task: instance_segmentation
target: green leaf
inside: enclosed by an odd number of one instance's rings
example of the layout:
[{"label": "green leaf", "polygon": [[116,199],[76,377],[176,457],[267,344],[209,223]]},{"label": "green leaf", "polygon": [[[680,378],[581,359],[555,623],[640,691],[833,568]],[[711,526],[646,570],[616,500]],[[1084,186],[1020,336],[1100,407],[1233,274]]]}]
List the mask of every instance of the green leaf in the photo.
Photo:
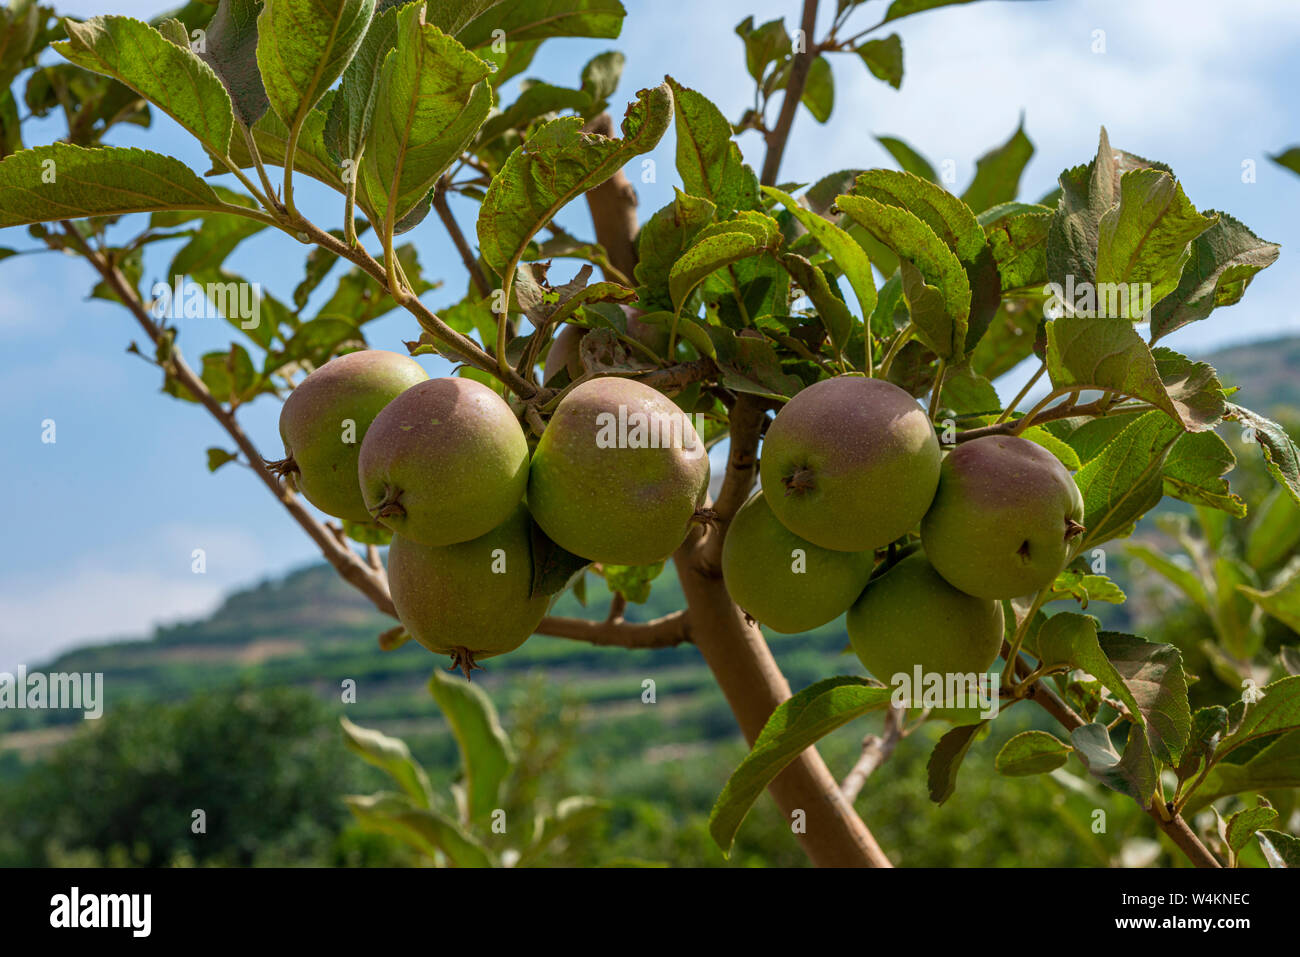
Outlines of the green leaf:
[{"label": "green leaf", "polygon": [[1300,868],[1300,838],[1274,829],[1261,829],[1256,835],[1270,868]]},{"label": "green leaf", "polygon": [[1167,296],[1156,303],[1152,311],[1150,338],[1152,342],[1192,322],[1204,319],[1217,307],[1233,305],[1240,300],[1255,274],[1275,262],[1280,252],[1279,245],[1262,240],[1243,224],[1226,213],[1207,211],[1207,215],[1217,216],[1218,220],[1193,241],[1177,287]]},{"label": "green leaf", "polygon": [[1046,243],[1053,216],[1052,210],[1044,207],[1015,203],[1005,203],[988,209],[977,218],[985,229],[988,243],[999,271],[1002,291],[1040,287],[1047,282]]},{"label": "green leaf", "polygon": [[724,219],[735,209],[758,209],[758,182],[753,170],[745,165],[739,148],[732,138],[732,126],[714,104],[701,94],[670,79],[676,124],[676,164],[685,193],[710,200],[717,207],[719,219]]},{"label": "green leaf", "polygon": [[834,81],[830,65],[824,56],[818,56],[810,62],[801,102],[809,111],[817,122],[824,124],[829,120],[834,104]]},{"label": "green leaf", "polygon": [[1136,521],[1159,502],[1163,494],[1163,463],[1175,441],[1183,434],[1177,423],[1160,411],[1151,411],[1132,420],[1100,453],[1085,464],[1075,477],[1084,498],[1086,531],[1080,552],[1116,537],[1127,535]]},{"label": "green leaf", "polygon": [[1086,671],[1097,679],[1127,706],[1140,726],[1145,720],[1144,713],[1122,676],[1103,650],[1099,638],[1096,619],[1075,613],[1061,612],[1047,618],[1027,642],[1027,647],[1045,666],[1066,665]]},{"label": "green leaf", "polygon": [[1138,543],[1127,545],[1127,552],[1167,580],[1176,587],[1194,604],[1209,616],[1214,617],[1214,607],[1205,585],[1197,573],[1173,561],[1162,552],[1145,544]]},{"label": "green leaf", "polygon": [[1176,765],[1188,743],[1191,726],[1191,718],[1181,654],[1174,645],[1153,643],[1136,636],[1115,632],[1101,632],[1098,636],[1099,645],[1130,692],[1145,725],[1147,739],[1155,756],[1165,764]]},{"label": "green leaf", "polygon": [[[507,48],[531,41],[557,37],[618,38],[626,12],[619,0],[506,0],[493,5],[458,32],[457,37],[468,47],[472,49],[495,42],[494,31],[501,30]],[[483,6],[482,0],[477,0],[479,6]]]},{"label": "green leaf", "polygon": [[269,104],[256,59],[258,40],[258,16],[262,6],[261,0],[219,0],[216,10],[206,28],[204,51],[197,55],[212,67],[229,94],[235,117],[247,126],[253,126],[267,112]]},{"label": "green leaf", "polygon": [[1296,503],[1300,505],[1300,449],[1283,428],[1277,423],[1248,409],[1229,403],[1224,417],[1236,421],[1246,429],[1245,440],[1258,443],[1262,449],[1268,470],[1274,478],[1288,493]]},{"label": "green leaf", "polygon": [[667,84],[641,92],[622,123],[623,140],[583,133],[581,117],[567,117],[554,120],[541,127],[527,143],[513,151],[489,188],[478,217],[477,229],[483,260],[499,275],[509,274],[511,264],[516,263],[531,239],[572,199],[605,181],[633,157],[654,148],[666,130],[672,118],[672,94]]},{"label": "green leaf", "polygon": [[945,6],[969,3],[976,0],[893,0],[884,18],[884,22],[896,20],[909,15]]},{"label": "green leaf", "polygon": [[1055,389],[1083,388],[1104,390],[1143,400],[1164,411],[1189,430],[1198,431],[1207,427],[1200,417],[1192,414],[1187,407],[1178,408],[1167,391],[1155,359],[1147,345],[1129,323],[1110,319],[1075,316],[1062,316],[1047,324],[1047,365],[1051,381]]},{"label": "green leaf", "polygon": [[[767,67],[774,62],[780,64],[787,60],[793,48],[782,19],[771,20],[757,27],[753,26],[753,17],[749,16],[734,29],[744,42],[746,54],[746,66],[749,73],[756,82],[761,83],[767,73]],[[776,72],[780,72],[779,66]]]},{"label": "green leaf", "polygon": [[1260,590],[1239,584],[1238,589],[1266,613],[1284,624],[1293,631],[1300,634],[1300,571],[1296,571],[1283,581],[1270,590]]},{"label": "green leaf", "polygon": [[1026,731],[1015,735],[1005,743],[995,758],[995,768],[999,773],[1009,776],[1026,776],[1051,772],[1065,764],[1073,748],[1050,733],[1039,731]]},{"label": "green leaf", "polygon": [[1300,175],[1300,146],[1290,148],[1279,154],[1270,156],[1270,160],[1285,168]]},{"label": "green leaf", "polygon": [[714,325],[709,325],[706,330],[714,349],[714,357],[721,373],[721,383],[726,387],[739,391],[765,395],[795,396],[803,387],[803,382],[798,377],[784,372],[780,360],[771,344],[764,339],[738,335]]},{"label": "green leaf", "polygon": [[590,112],[599,112],[616,90],[621,79],[625,62],[625,55],[617,51],[609,51],[592,58],[585,64],[581,74],[582,91],[590,98],[591,103]]},{"label": "green leaf", "polygon": [[968,206],[978,213],[1015,199],[1019,191],[1020,179],[1024,169],[1034,152],[1034,146],[1025,133],[1022,119],[1020,125],[1007,142],[985,154],[977,160],[974,178],[961,197]]},{"label": "green leaf", "polygon": [[669,274],[669,291],[675,310],[680,312],[691,292],[712,273],[732,263],[773,250],[780,244],[780,234],[773,221],[771,230],[754,230],[746,221],[731,221],[720,224],[715,228],[704,230],[693,244],[673,265]]},{"label": "green leaf", "polygon": [[935,183],[939,183],[938,176],[929,162],[909,145],[898,138],[886,136],[876,136],[877,140],[895,160],[904,171],[909,172]]},{"label": "green leaf", "polygon": [[621,594],[629,601],[636,603],[644,603],[650,597],[652,582],[662,573],[664,566],[663,561],[648,565],[635,566],[603,565],[603,575],[611,591]]},{"label": "green leaf", "polygon": [[931,801],[942,805],[955,791],[958,771],[970,747],[978,735],[990,723],[985,720],[974,724],[959,726],[948,731],[942,736],[932,752],[927,765],[928,792]]},{"label": "green leaf", "polygon": [[1280,562],[1293,553],[1300,544],[1300,508],[1280,486],[1272,490],[1259,508],[1250,528],[1246,544],[1245,558],[1248,564],[1257,569],[1267,569]]},{"label": "green leaf", "polygon": [[495,863],[487,850],[450,818],[430,808],[417,806],[404,796],[388,792],[365,796],[346,796],[344,800],[361,823],[401,838],[430,857],[440,850],[457,867],[491,868]]},{"label": "green leaf", "polygon": [[570,796],[559,801],[553,815],[540,817],[537,828],[529,845],[521,851],[515,867],[526,866],[538,857],[545,848],[561,837],[594,821],[609,811],[612,806],[610,802],[587,796]]},{"label": "green leaf", "polygon": [[531,543],[533,566],[533,573],[530,591],[530,598],[540,594],[554,595],[564,590],[575,576],[582,572],[591,562],[564,549],[552,541],[534,522],[531,528]]},{"label": "green leaf", "polygon": [[953,359],[964,354],[970,312],[971,290],[967,275],[956,255],[928,225],[909,210],[862,196],[846,195],[839,198],[838,205],[879,240],[895,252],[910,268],[903,272],[904,290],[920,340],[942,358]]},{"label": "green leaf", "polygon": [[827,734],[862,715],[888,706],[892,692],[861,677],[840,676],[817,682],[779,705],[771,715],[748,755],[731,776],[712,809],[709,821],[710,832],[718,846],[728,855],[736,834],[748,811],[774,777],[805,750]]},{"label": "green leaf", "polygon": [[[293,161],[294,169],[314,178],[341,193],[347,193],[347,186],[342,177],[343,171],[329,154],[324,141],[325,125],[336,94],[329,92],[319,107],[311,111],[300,130]],[[290,133],[274,112],[268,110],[250,130],[264,165],[283,167]],[[248,169],[255,165],[242,136],[231,138],[230,158],[240,169]],[[358,181],[358,202],[370,217],[373,213],[373,205],[369,200],[364,181]],[[227,172],[222,166],[214,166],[209,175]]]},{"label": "green leaf", "polygon": [[1257,691],[1262,697],[1251,703],[1242,702],[1229,711],[1233,721],[1230,729],[1231,733],[1222,741],[1216,757],[1221,758],[1236,748],[1258,738],[1280,732],[1300,729],[1300,677],[1290,676],[1274,682]]},{"label": "green leaf", "polygon": [[368,195],[378,211],[384,211],[388,225],[396,224],[428,196],[430,189],[472,139],[490,110],[491,92],[486,81],[491,66],[436,27],[422,22],[424,6],[417,3],[399,9],[395,50],[383,60],[373,116],[361,171]]},{"label": "green leaf", "polygon": [[225,210],[214,190],[177,159],[140,149],[112,147],[90,149],[59,143],[19,151],[0,162],[0,228],[70,218],[168,210]]},{"label": "green leaf", "polygon": [[1089,601],[1100,601],[1119,605],[1126,601],[1126,595],[1118,585],[1105,575],[1091,574],[1068,568],[1059,574],[1053,583],[1049,601],[1070,597],[1080,602],[1081,609],[1086,609]]},{"label": "green leaf", "polygon": [[787,193],[772,187],[762,187],[763,192],[783,205],[822,247],[845,276],[854,292],[864,319],[870,316],[876,307],[877,295],[870,262],[865,251],[849,234],[829,220],[802,206]]},{"label": "green leaf", "polygon": [[[1234,855],[1239,854],[1257,831],[1271,826],[1278,821],[1277,811],[1261,798],[1258,806],[1236,812],[1228,819],[1226,833],[1227,842]],[[1296,863],[1300,866],[1300,855]]]},{"label": "green leaf", "polygon": [[1211,428],[1221,422],[1226,410],[1223,387],[1214,369],[1206,363],[1194,361],[1165,347],[1155,347],[1151,352],[1163,385],[1181,419],[1195,427],[1193,432]]},{"label": "green leaf", "polygon": [[635,269],[634,278],[642,289],[642,299],[647,307],[671,308],[672,302],[668,290],[668,278],[673,265],[690,246],[703,228],[713,221],[715,206],[710,200],[691,196],[674,187],[675,197],[674,201],[656,212],[642,227],[637,238],[638,261]]},{"label": "green leaf", "polygon": [[234,215],[214,214],[204,218],[200,227],[178,251],[167,270],[167,276],[188,275],[192,276],[202,272],[220,269],[224,261],[243,240],[266,228],[263,222]]},{"label": "green leaf", "polygon": [[1130,724],[1127,744],[1122,755],[1115,749],[1105,724],[1093,723],[1077,728],[1070,734],[1076,752],[1091,775],[1107,787],[1132,798],[1144,807],[1149,802],[1156,783],[1156,767],[1141,728],[1136,724]]},{"label": "green leaf", "polygon": [[779,258],[782,264],[813,303],[819,318],[826,329],[836,355],[842,355],[854,325],[854,320],[846,305],[832,290],[825,273],[806,259],[794,254],[784,254]]},{"label": "green leaf", "polygon": [[375,9],[375,0],[265,0],[258,22],[257,62],[270,106],[290,130],[298,129],[323,95],[343,73],[362,41]]},{"label": "green leaf", "polygon": [[[950,367],[944,381],[940,398],[940,408],[961,415],[996,413],[1002,406],[995,388],[990,380],[973,372],[968,360]],[[1023,436],[1032,442],[1041,436]],[[1054,441],[1049,435],[1049,440]]]},{"label": "green leaf", "polygon": [[512,129],[524,129],[536,119],[570,109],[585,114],[591,105],[590,95],[583,91],[554,86],[540,82],[532,84],[522,91],[514,103],[501,113],[491,117],[481,127],[478,138],[480,143],[489,143],[497,137]]},{"label": "green leaf", "polygon": [[1048,277],[1062,288],[1066,287],[1068,277],[1075,282],[1091,282],[1095,276],[1098,251],[1100,221],[1103,215],[1117,203],[1120,173],[1113,148],[1103,127],[1096,158],[1086,166],[1075,167],[1062,173],[1060,177],[1061,194],[1049,233],[1046,252]]},{"label": "green leaf", "polygon": [[216,447],[211,447],[206,450],[207,461],[207,465],[210,472],[214,472],[224,465],[232,461],[237,461],[238,454]]},{"label": "green leaf", "polygon": [[1230,448],[1215,432],[1187,433],[1178,439],[1170,451],[1163,467],[1164,493],[1181,500],[1218,509],[1236,518],[1244,518],[1248,509],[1244,500],[1230,490],[1228,483],[1222,476],[1235,467],[1236,459]]},{"label": "green leaf", "polygon": [[118,80],[155,104],[189,131],[216,157],[226,156],[233,126],[232,103],[216,73],[186,46],[180,46],[167,40],[154,28],[138,20],[120,16],[94,17],[84,23],[64,22],[70,40],[52,44],[53,48],[73,63]]},{"label": "green leaf", "polygon": [[1032,426],[1020,432],[1020,437],[1033,442],[1042,446],[1054,454],[1069,471],[1076,471],[1082,466],[1082,462],[1072,446],[1054,435],[1045,428],[1040,426]]},{"label": "green leaf", "polygon": [[408,746],[400,739],[386,735],[376,730],[362,728],[343,716],[340,720],[346,746],[371,764],[388,773],[408,796],[420,807],[428,807],[433,793],[426,771],[411,755]]},{"label": "green leaf", "polygon": [[499,807],[500,787],[514,766],[515,756],[493,705],[481,687],[437,669],[430,680],[429,689],[455,736],[461,756],[467,807],[467,819],[472,822],[481,820]]},{"label": "green leaf", "polygon": [[344,70],[337,93],[332,101],[323,132],[323,142],[334,162],[340,165],[345,158],[353,160],[353,170],[360,159],[371,127],[378,96],[383,62],[396,45],[398,25],[398,7],[390,7],[374,15],[352,59]]},{"label": "green leaf", "polygon": [[1300,787],[1300,731],[1291,731],[1280,736],[1241,763],[1219,762],[1214,765],[1204,779],[1188,797],[1185,810],[1191,816],[1221,797],[1238,794]]},{"label": "green leaf", "polygon": [[904,71],[902,42],[898,34],[891,34],[889,37],[864,41],[854,51],[860,56],[871,73],[876,77],[897,89],[901,87]]},{"label": "green leaf", "polygon": [[1120,179],[1118,205],[1104,213],[1098,224],[1098,255],[1094,277],[1098,287],[1108,285],[1150,288],[1149,298],[1145,295],[1128,297],[1129,308],[1110,318],[1139,319],[1178,286],[1190,243],[1217,222],[1213,216],[1204,216],[1197,212],[1172,176],[1158,168],[1126,171]]},{"label": "green leaf", "polygon": [[1227,730],[1229,717],[1227,709],[1220,706],[1212,706],[1198,709],[1193,715],[1188,747],[1176,769],[1177,779],[1181,782],[1193,776],[1204,761],[1212,758],[1222,737]]}]

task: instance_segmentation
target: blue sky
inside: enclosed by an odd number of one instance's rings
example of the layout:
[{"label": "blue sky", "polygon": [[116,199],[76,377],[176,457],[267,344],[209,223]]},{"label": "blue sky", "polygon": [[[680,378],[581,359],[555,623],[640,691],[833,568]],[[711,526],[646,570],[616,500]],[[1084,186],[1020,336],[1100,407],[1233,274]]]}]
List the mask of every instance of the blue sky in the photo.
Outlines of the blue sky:
[{"label": "blue sky", "polygon": [[[980,154],[1009,137],[1022,113],[1037,150],[1023,181],[1022,197],[1036,199],[1052,187],[1060,170],[1091,158],[1103,123],[1115,146],[1172,164],[1197,208],[1226,210],[1284,249],[1280,261],[1257,278],[1243,303],[1176,334],[1170,344],[1187,352],[1300,331],[1300,275],[1291,263],[1300,243],[1300,181],[1265,158],[1300,140],[1300,10],[1293,0],[1093,0],[1039,2],[984,2],[927,13],[891,25],[904,39],[906,75],[900,92],[876,81],[851,54],[835,58],[836,102],[830,125],[818,126],[805,111],[798,117],[783,169],[784,181],[810,181],[831,170],[894,164],[872,137],[879,133],[902,137],[938,165],[951,159],[963,189]],[[0,262],[0,427],[5,453],[0,485],[8,547],[0,558],[0,670],[38,663],[56,651],[92,639],[145,635],[154,624],[206,614],[226,591],[314,560],[312,545],[253,477],[238,466],[208,474],[203,450],[229,443],[202,410],[158,394],[158,372],[124,350],[138,332],[122,308],[84,298],[94,281],[88,266],[56,253]],[[619,41],[554,40],[545,45],[527,75],[574,86],[587,58],[614,47],[628,55],[615,109],[667,74],[709,96],[734,119],[753,98],[734,25],[745,17],[797,19],[798,2],[625,0],[630,13]],[[269,231],[241,245],[227,265],[286,301],[299,279],[306,250]],[[458,300],[466,280],[451,246],[433,217],[412,234],[428,277],[447,280],[425,298],[433,308]],[[122,132],[113,142],[170,152],[204,171],[202,154],[166,117],[156,114],[152,130]],[[643,218],[672,198],[674,140],[671,131],[655,152],[656,182],[641,182],[639,161],[628,169],[641,197]],[[277,402],[265,398],[243,412],[246,427],[267,456],[278,455]],[[192,359],[229,341],[219,321],[181,320],[180,347]],[[339,203],[321,186],[301,178],[299,204],[322,225],[338,225]],[[396,315],[367,327],[372,346],[400,350],[414,323]],[[155,246],[146,261],[147,281],[163,279],[174,247]],[[116,0],[112,12],[149,18],[164,6],[138,0]],[[105,0],[75,0],[57,6],[77,18],[104,12]],[[0,246],[32,248],[23,230],[0,231]],[[591,234],[580,203],[564,217],[572,230]],[[748,133],[740,142],[751,164],[762,163],[758,137]],[[863,28],[878,18],[884,3],[875,0],[851,22]],[[50,127],[26,126],[28,144],[58,135]],[[191,552],[205,549],[207,573],[191,572]],[[45,419],[56,421],[57,443],[40,442]],[[454,206],[471,235],[473,205]],[[1006,396],[1023,380],[1014,372],[998,385]],[[1256,181],[1243,182],[1243,165],[1252,163]],[[447,371],[438,361],[424,360],[433,375]]]}]

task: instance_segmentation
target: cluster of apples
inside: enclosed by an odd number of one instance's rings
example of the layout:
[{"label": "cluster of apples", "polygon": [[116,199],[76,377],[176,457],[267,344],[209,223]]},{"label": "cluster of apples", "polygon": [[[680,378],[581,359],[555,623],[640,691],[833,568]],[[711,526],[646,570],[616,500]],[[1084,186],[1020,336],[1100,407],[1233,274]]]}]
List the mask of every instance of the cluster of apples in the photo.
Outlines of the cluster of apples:
[{"label": "cluster of apples", "polygon": [[[679,409],[664,394],[634,381],[609,376],[578,384],[563,397],[533,451],[514,411],[496,391],[468,377],[430,378],[409,356],[369,349],[332,359],[298,384],[281,409],[280,430],[287,454],[276,470],[321,511],[351,522],[380,524],[394,533],[388,555],[389,583],[399,619],[412,637],[435,653],[446,654],[468,674],[476,660],[512,651],[533,633],[547,610],[548,597],[534,588],[534,523],[555,543],[583,559],[634,566],[664,560],[683,542],[707,493],[709,466],[701,439]],[[618,441],[627,436],[610,425],[667,421],[676,424],[676,444]]]},{"label": "cluster of apples", "polygon": [[[852,647],[868,671],[887,684],[897,674],[984,674],[996,659],[1005,633],[1001,600],[1034,593],[1055,579],[1068,560],[1072,540],[1083,531],[1083,497],[1068,470],[1045,448],[1022,438],[996,434],[960,444],[944,456],[926,412],[906,391],[879,379],[843,376],[818,382],[800,392],[782,408],[765,434],[760,465],[762,488],[735,515],[723,545],[723,575],[730,595],[749,615],[779,633],[803,632],[826,624],[844,612]],[[893,543],[904,544],[899,561],[876,564],[876,551]],[[919,543],[908,546],[904,538],[919,528]]]}]

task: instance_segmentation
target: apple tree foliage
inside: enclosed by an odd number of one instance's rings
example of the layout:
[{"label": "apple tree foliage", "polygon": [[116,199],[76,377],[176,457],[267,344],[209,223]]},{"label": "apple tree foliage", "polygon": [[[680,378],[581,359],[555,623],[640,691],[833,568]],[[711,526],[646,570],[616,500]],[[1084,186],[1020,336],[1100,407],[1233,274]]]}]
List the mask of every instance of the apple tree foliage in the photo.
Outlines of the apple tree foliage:
[{"label": "apple tree foliage", "polygon": [[[1214,370],[1166,344],[1183,327],[1237,302],[1279,251],[1226,212],[1196,209],[1169,166],[1112,147],[1103,129],[1096,156],[1060,174],[1059,188],[1034,202],[1019,198],[1020,176],[1034,149],[1023,128],[982,157],[961,194],[948,190],[925,157],[897,138],[878,138],[901,168],[835,170],[812,182],[778,182],[773,174],[798,107],[826,124],[836,99],[828,56],[857,56],[873,76],[897,89],[903,80],[902,40],[879,27],[958,0],[891,0],[874,28],[848,31],[862,0],[839,0],[826,40],[791,34],[782,20],[736,27],[755,101],[734,123],[703,95],[673,78],[637,94],[616,131],[597,132],[622,71],[622,54],[602,53],[565,81],[526,80],[509,103],[501,92],[553,37],[617,38],[626,13],[618,0],[227,0],[191,4],[149,23],[113,14],[75,22],[29,0],[17,0],[0,12],[0,224],[87,258],[102,276],[91,295],[130,306],[151,303],[142,252],[158,241],[178,245],[167,272],[213,287],[244,282],[224,261],[249,236],[275,229],[310,247],[291,301],[261,293],[259,323],[250,327],[224,302],[233,338],[184,377],[176,324],[160,318],[136,351],[157,367],[170,397],[203,404],[224,423],[263,395],[283,399],[300,375],[366,342],[366,324],[401,307],[414,319],[411,354],[439,354],[509,398],[525,424],[539,434],[571,376],[541,385],[538,366],[564,323],[586,327],[579,378],[631,375],[663,389],[684,411],[703,415],[710,444],[725,438],[740,401],[769,413],[810,384],[833,375],[882,376],[924,401],[944,445],[990,434],[1017,434],[1045,446],[1073,473],[1086,501],[1086,530],[1054,584],[1008,608],[1002,707],[1034,700],[1062,722],[1061,734],[1033,731],[1013,737],[993,760],[1004,775],[1049,774],[1071,760],[1101,785],[1137,801],[1167,833],[1220,799],[1300,786],[1300,685],[1294,654],[1271,660],[1245,636],[1228,650],[1256,676],[1239,698],[1192,710],[1178,648],[1100,629],[1087,604],[1125,600],[1094,559],[1167,496],[1240,522],[1247,508],[1225,479],[1236,459],[1218,432],[1237,428],[1258,448],[1284,497],[1300,503],[1300,452],[1286,432],[1221,384]],[[459,863],[494,863],[465,828],[485,813],[509,765],[490,704],[435,681],[435,698],[460,721],[467,770],[456,812],[443,812],[401,742],[349,726],[349,745],[393,775],[400,792],[352,799],[356,814]],[[784,767],[828,732],[889,705],[889,690],[864,677],[835,676],[802,690],[777,708],[717,801],[710,828],[726,850],[753,802]],[[676,137],[676,196],[634,232],[634,268],[620,268],[612,251],[561,226],[556,216],[654,148],[672,127]],[[1255,839],[1273,864],[1296,861],[1300,844],[1268,802],[1244,800],[1209,839],[1229,864]],[[434,210],[455,238],[470,279],[460,300],[435,314],[418,297],[434,287],[409,237]],[[1300,574],[1292,563],[1253,587],[1226,575],[1214,609],[1266,614],[1300,631]],[[114,126],[148,127],[161,111],[196,139],[211,165],[199,170],[163,153],[105,143]],[[946,801],[988,721],[949,729],[928,764],[931,798]],[[1002,404],[992,382],[1027,361],[1048,394],[1028,412]],[[322,228],[299,212],[293,187],[305,176],[338,193],[337,222]],[[1103,309],[1070,295],[1053,304],[1051,289],[1146,288],[1149,308]],[[630,601],[644,600],[662,567],[602,569],[612,589]],[[62,117],[67,131],[53,143],[25,143],[20,117]],[[445,206],[450,193],[479,202],[474,249]],[[1153,553],[1144,558],[1208,608],[1212,599],[1177,563]],[[631,336],[623,305],[668,334],[658,353]],[[755,130],[769,147],[764,176],[747,163],[735,138]],[[536,585],[554,593],[569,585],[575,566],[556,554]],[[551,284],[549,264],[567,258],[583,265],[567,283]],[[208,449],[210,470],[245,455],[241,450]],[[1195,835],[1176,844],[1201,864],[1209,854]],[[581,798],[545,827],[594,812]],[[359,542],[383,543],[372,529],[347,528]]]}]

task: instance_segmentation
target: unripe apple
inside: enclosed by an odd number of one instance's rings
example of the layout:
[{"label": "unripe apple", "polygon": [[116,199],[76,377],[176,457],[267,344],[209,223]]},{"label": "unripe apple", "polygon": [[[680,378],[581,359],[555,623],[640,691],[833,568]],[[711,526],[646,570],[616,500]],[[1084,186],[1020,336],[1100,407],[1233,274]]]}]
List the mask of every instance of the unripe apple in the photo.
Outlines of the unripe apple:
[{"label": "unripe apple", "polygon": [[414,639],[434,653],[452,655],[454,665],[469,670],[477,660],[513,651],[533,633],[547,610],[548,598],[543,594],[532,596],[531,522],[526,508],[518,502],[508,518],[483,536],[466,542],[441,547],[420,545],[399,534],[394,536],[386,560],[391,594],[401,623]]},{"label": "unripe apple", "polygon": [[272,466],[316,507],[334,517],[357,522],[371,521],[359,484],[357,462],[362,441],[374,419],[387,404],[410,387],[429,378],[421,366],[409,357],[383,350],[366,350],[345,354],[326,363],[304,378],[284,402],[279,419],[279,428],[286,452],[286,459]]},{"label": "unripe apple", "polygon": [[687,416],[665,395],[641,383],[618,377],[599,377],[578,385],[561,400],[535,449],[529,476],[527,502],[538,525],[556,544],[586,559],[620,565],[647,565],[665,559],[684,541],[696,511],[707,493],[709,466],[706,448]]},{"label": "unripe apple", "polygon": [[450,377],[420,382],[395,399],[376,417],[361,447],[358,468],[366,506],[377,521],[408,540],[433,547],[476,539],[504,521],[520,503],[527,483],[528,453],[526,437],[508,404],[492,389],[470,378]]},{"label": "unripe apple", "polygon": [[722,568],[725,585],[733,600],[749,615],[775,631],[788,634],[812,630],[838,617],[856,600],[867,583],[873,567],[874,553],[832,551],[812,544],[791,533],[775,517],[761,492],[755,494],[735,515],[727,530],[722,553]]},{"label": "unripe apple", "polygon": [[760,468],[763,492],[777,519],[796,535],[827,549],[854,552],[879,548],[903,536],[917,524],[931,503],[938,480],[941,454],[935,432],[925,412],[907,392],[883,380],[853,376],[842,376],[817,382],[798,393],[778,413],[764,438]]},{"label": "unripe apple", "polygon": [[[847,614],[846,623],[851,645],[865,668],[886,685],[893,686],[896,676],[905,676],[914,690],[909,700],[919,706],[922,690],[914,687],[917,666],[923,676],[943,676],[945,687],[950,676],[986,674],[998,656],[1005,631],[1001,603],[971,596],[954,588],[937,573],[923,552],[917,550],[871,581]],[[937,716],[964,721],[978,711],[968,699],[959,710],[955,701],[934,710]]]},{"label": "unripe apple", "polygon": [[925,550],[936,570],[956,588],[981,598],[1006,599],[1034,593],[1053,581],[1067,563],[1072,540],[1083,531],[1084,503],[1075,481],[1058,459],[1040,445],[1014,436],[989,436],[958,445],[942,462],[938,492],[920,527]]}]

